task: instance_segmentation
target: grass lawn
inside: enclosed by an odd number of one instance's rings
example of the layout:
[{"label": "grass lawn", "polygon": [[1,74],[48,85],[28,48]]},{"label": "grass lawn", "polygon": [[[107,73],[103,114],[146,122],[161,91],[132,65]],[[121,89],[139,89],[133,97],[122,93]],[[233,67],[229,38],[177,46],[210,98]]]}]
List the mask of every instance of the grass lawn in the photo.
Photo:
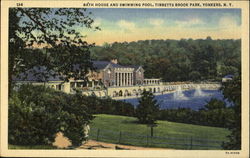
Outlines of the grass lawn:
[{"label": "grass lawn", "polygon": [[95,115],[96,117],[92,122],[90,126],[90,139],[113,143],[117,143],[124,144],[140,146],[163,147],[169,148],[184,149],[221,149],[220,144],[228,139],[225,137],[229,134],[228,130],[223,128],[211,127],[195,125],[165,121],[157,121],[158,126],[153,128],[153,137],[150,136],[152,130],[147,125],[139,124],[137,123],[137,119],[132,117],[120,116],[114,115],[98,114],[100,115]]},{"label": "grass lawn", "polygon": [[54,146],[44,145],[35,145],[31,146],[25,145],[26,146],[18,145],[13,145],[9,144],[8,147],[10,149],[42,149],[40,150],[47,149],[58,149]]}]

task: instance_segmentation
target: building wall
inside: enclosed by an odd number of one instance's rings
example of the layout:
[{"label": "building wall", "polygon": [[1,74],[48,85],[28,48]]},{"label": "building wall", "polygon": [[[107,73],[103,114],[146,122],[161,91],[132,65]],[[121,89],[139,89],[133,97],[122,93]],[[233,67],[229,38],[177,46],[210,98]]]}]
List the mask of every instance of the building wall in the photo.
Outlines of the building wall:
[{"label": "building wall", "polygon": [[18,87],[24,84],[30,84],[38,86],[44,86],[52,88],[56,90],[59,90],[66,93],[70,93],[70,82],[64,82],[64,83],[61,81],[57,81],[41,82],[36,82],[22,81],[18,81],[20,82],[16,82],[15,85],[17,89]]},{"label": "building wall", "polygon": [[[110,67],[107,68],[103,70],[102,69],[103,75],[103,80],[102,78],[103,83],[106,87],[113,86],[115,82],[115,75],[114,68]],[[108,73],[109,72],[111,73]]]},{"label": "building wall", "polygon": [[134,83],[137,85],[142,85],[144,80],[144,70],[142,68],[138,68],[140,69],[134,72]]},{"label": "building wall", "polygon": [[103,78],[103,74],[102,71],[96,72],[93,71],[91,72],[86,76],[90,79],[88,80],[98,80]]},{"label": "building wall", "polygon": [[68,83],[64,83],[64,92],[66,93],[70,93],[70,82],[66,82]]}]

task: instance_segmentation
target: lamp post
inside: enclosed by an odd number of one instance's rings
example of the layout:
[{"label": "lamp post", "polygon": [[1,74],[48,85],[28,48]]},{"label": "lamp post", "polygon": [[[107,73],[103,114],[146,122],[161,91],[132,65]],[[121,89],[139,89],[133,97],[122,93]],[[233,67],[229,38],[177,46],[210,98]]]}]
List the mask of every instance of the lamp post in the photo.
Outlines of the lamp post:
[{"label": "lamp post", "polygon": [[146,125],[149,127],[150,127],[150,136],[153,137],[153,128],[158,126],[156,125],[158,124],[153,123],[151,124]]}]

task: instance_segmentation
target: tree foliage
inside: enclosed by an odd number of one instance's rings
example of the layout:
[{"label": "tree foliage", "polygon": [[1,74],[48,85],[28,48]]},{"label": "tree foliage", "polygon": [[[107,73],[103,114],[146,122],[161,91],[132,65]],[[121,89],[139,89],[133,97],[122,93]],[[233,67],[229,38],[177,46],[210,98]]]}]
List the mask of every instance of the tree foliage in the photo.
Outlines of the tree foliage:
[{"label": "tree foliage", "polygon": [[184,123],[201,125],[217,127],[221,127],[225,128],[232,122],[234,114],[232,107],[226,107],[225,103],[222,101],[215,99],[211,99],[203,108],[197,111],[188,108],[168,109],[164,109],[160,110],[158,118],[160,120],[166,120],[176,122]]},{"label": "tree foliage", "polygon": [[[86,75],[91,68],[92,70],[92,64],[90,60],[90,52],[89,50],[94,44],[89,44],[84,40],[84,36],[81,29],[91,29],[98,30],[98,27],[92,28],[93,19],[90,17],[91,13],[82,8],[53,8],[55,9],[47,8],[10,8],[9,11],[9,74],[9,85],[11,88],[12,76],[15,76],[35,66],[46,66],[48,71],[53,70],[59,74],[63,75],[66,81],[70,78],[81,79],[86,79]],[[37,48],[43,48],[42,50]],[[76,67],[73,65],[79,65]]]},{"label": "tree foliage", "polygon": [[172,40],[148,40],[133,42],[125,42],[121,43],[115,42],[111,44],[103,46],[98,46],[91,48],[92,57],[97,60],[109,60],[115,58],[117,58],[121,64],[128,65],[142,65],[145,70],[145,78],[152,78],[156,77],[161,78],[165,81],[188,81],[211,80],[221,80],[222,77],[228,74],[238,74],[239,72],[241,60],[241,40],[214,40],[208,37],[207,39],[200,39],[194,40],[190,39]]},{"label": "tree foliage", "polygon": [[234,112],[233,114],[233,118],[229,125],[227,126],[231,132],[231,134],[227,137],[229,138],[229,142],[226,142],[223,146],[224,149],[239,150],[241,149],[241,129],[242,125],[241,118],[241,95],[241,76],[239,75],[240,76],[235,76],[232,81],[227,82],[223,84],[222,89],[224,97],[226,98],[234,104],[233,107]]},{"label": "tree foliage", "polygon": [[136,116],[138,119],[140,123],[147,124],[155,124],[159,110],[159,105],[157,104],[157,100],[154,99],[154,94],[153,96],[152,92],[146,91],[144,90],[140,99],[139,100],[139,104],[136,109]]},{"label": "tree foliage", "polygon": [[82,142],[86,140],[85,131],[85,126],[89,124],[92,119],[94,118],[88,108],[86,101],[81,94],[78,93],[74,95],[68,95],[65,99],[65,103],[67,104],[62,104],[63,106],[63,112],[61,120],[62,120],[63,124],[61,128],[61,130],[67,138],[68,137],[71,141],[73,146],[81,146]]},{"label": "tree foliage", "polygon": [[93,118],[83,100],[79,95],[71,95],[48,88],[44,86],[23,85],[18,90],[13,92],[9,100],[9,120],[8,124],[9,126],[8,130],[9,134],[8,135],[9,143],[15,145],[51,145],[54,141],[57,132],[61,132],[70,139],[73,146],[79,146],[86,138],[84,132],[84,128]]}]

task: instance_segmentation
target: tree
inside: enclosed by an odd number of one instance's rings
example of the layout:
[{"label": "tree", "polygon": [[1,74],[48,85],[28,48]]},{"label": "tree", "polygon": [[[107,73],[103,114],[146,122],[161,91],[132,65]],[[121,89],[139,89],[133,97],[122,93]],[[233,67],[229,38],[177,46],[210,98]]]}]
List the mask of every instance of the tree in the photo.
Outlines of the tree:
[{"label": "tree", "polygon": [[86,100],[82,93],[77,93],[74,95],[68,95],[66,98],[66,102],[69,104],[63,104],[63,108],[64,112],[61,119],[63,120],[64,124],[63,129],[62,131],[65,136],[69,138],[71,142],[73,147],[77,147],[82,145],[83,141],[87,140],[86,139],[85,132],[85,128],[90,122],[94,117],[91,115],[89,110],[86,105]]},{"label": "tree", "polygon": [[62,93],[57,93],[52,89],[42,86],[22,85],[18,91],[13,91],[11,96],[9,100],[9,113],[8,118],[9,116],[8,127],[8,139],[10,144],[19,145],[42,145],[49,144],[51,145],[55,138],[55,134],[59,131],[61,125],[60,121],[62,109],[62,104],[66,103],[60,95],[67,95]]},{"label": "tree", "polygon": [[222,127],[226,128],[231,121],[233,116],[234,111],[233,111],[231,107],[227,107],[225,102],[214,98],[213,98],[203,107],[205,108],[200,109],[201,118],[203,118],[204,123],[209,126],[213,126]]},{"label": "tree", "polygon": [[233,80],[227,82],[223,84],[222,89],[224,97],[228,99],[229,101],[233,102],[233,109],[234,111],[233,118],[228,127],[231,132],[231,134],[227,137],[229,138],[229,142],[224,143],[223,146],[224,149],[229,149],[240,150],[241,148],[241,75],[233,77]]},{"label": "tree", "polygon": [[[66,82],[69,78],[80,79],[86,79],[86,75],[92,67],[92,64],[90,60],[90,53],[89,49],[95,44],[89,44],[84,40],[84,36],[80,32],[79,28],[93,29],[98,30],[98,27],[92,28],[93,19],[90,16],[91,13],[82,8],[53,8],[55,9],[47,8],[10,8],[9,13],[9,86],[9,90],[11,90],[12,84],[12,77],[16,76],[22,72],[25,72],[33,67],[38,65],[42,66],[46,66],[47,71],[53,70],[65,77],[63,78]],[[33,50],[36,48],[44,48],[40,49]]]},{"label": "tree", "polygon": [[157,118],[159,110],[159,104],[157,104],[157,100],[154,99],[154,94],[153,96],[152,92],[146,91],[144,90],[140,99],[139,100],[139,104],[136,109],[136,116],[138,119],[140,123],[147,124],[154,124]]},{"label": "tree", "polygon": [[93,118],[86,106],[86,99],[83,95],[79,94],[68,94],[43,86],[34,86],[29,84],[27,85],[22,85],[18,91],[13,91],[11,96],[9,100],[9,121],[8,138],[10,144],[19,145],[52,145],[55,139],[56,133],[61,132],[67,137],[68,137],[72,144],[72,146],[80,146],[85,139],[86,141],[86,136],[84,131],[84,127],[88,125]]},{"label": "tree", "polygon": [[[142,65],[145,71],[144,75],[147,78],[159,77],[164,81],[189,81],[212,80],[220,81],[223,76],[230,74],[238,74],[238,68],[241,65],[240,40],[215,40],[208,37],[205,39],[194,40],[190,39],[187,40],[183,39],[178,41],[176,40],[149,40],[133,42],[123,42],[121,43],[115,42],[107,47],[96,47],[91,49],[94,58],[98,60],[109,60],[113,58],[118,58],[120,64],[127,65]],[[160,71],[155,71],[156,69]]]},{"label": "tree", "polygon": [[222,101],[214,98],[213,98],[205,105],[205,109],[207,110],[222,109],[226,108],[226,106],[225,102]]}]

